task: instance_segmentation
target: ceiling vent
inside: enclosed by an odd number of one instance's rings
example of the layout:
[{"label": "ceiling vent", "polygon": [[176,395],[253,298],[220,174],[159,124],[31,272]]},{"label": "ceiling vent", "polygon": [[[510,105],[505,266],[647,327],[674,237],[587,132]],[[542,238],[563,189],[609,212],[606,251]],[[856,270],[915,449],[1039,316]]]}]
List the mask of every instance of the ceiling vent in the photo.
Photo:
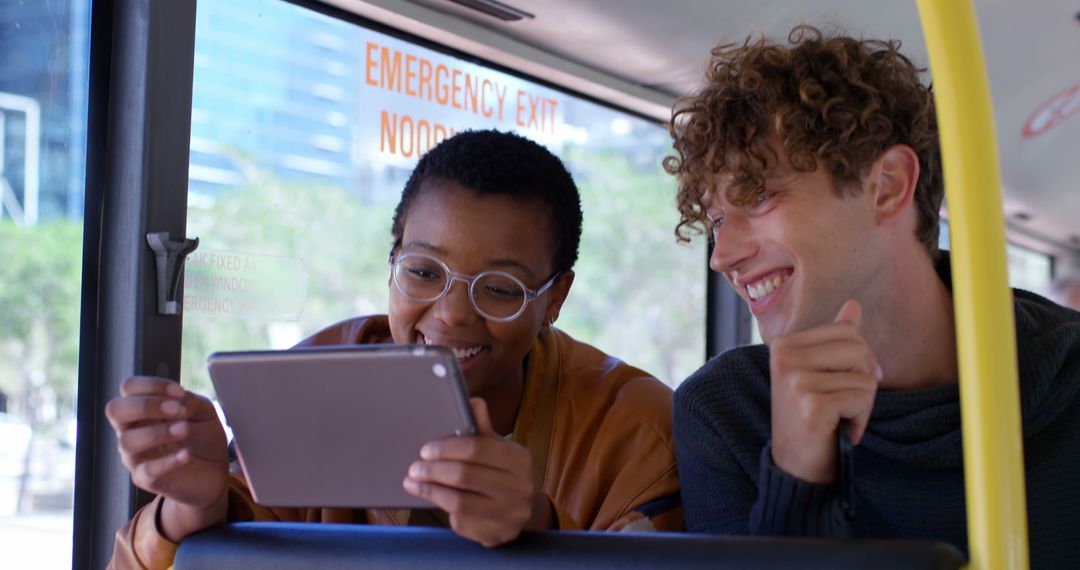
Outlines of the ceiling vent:
[{"label": "ceiling vent", "polygon": [[519,9],[502,3],[495,0],[449,0],[452,2],[507,22],[518,21],[524,19],[534,19],[534,15]]}]

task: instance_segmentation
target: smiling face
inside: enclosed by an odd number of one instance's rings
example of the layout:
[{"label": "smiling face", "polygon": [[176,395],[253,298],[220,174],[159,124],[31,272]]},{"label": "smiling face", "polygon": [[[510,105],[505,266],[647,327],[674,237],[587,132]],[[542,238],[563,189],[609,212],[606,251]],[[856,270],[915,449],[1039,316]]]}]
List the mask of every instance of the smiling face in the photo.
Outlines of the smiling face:
[{"label": "smiling face", "polygon": [[[512,274],[530,288],[536,290],[553,275],[553,225],[549,216],[537,215],[538,205],[506,196],[494,195],[482,196],[456,183],[429,179],[406,213],[400,249],[393,253],[425,253],[441,259],[452,271],[468,275],[494,270]],[[394,342],[439,344],[454,349],[466,378],[471,395],[481,397],[524,379],[523,359],[534,344],[543,324],[557,315],[573,277],[568,275],[559,278],[549,290],[528,304],[521,316],[510,322],[492,322],[478,315],[469,301],[467,284],[455,281],[448,294],[434,302],[416,302],[405,297],[390,281],[389,321]]]},{"label": "smiling face", "polygon": [[851,297],[863,302],[871,293],[878,264],[883,262],[877,243],[872,198],[869,192],[856,190],[843,197],[836,191],[831,176],[821,167],[811,172],[796,172],[781,152],[779,164],[765,182],[764,192],[748,205],[733,205],[725,199],[724,190],[731,181],[730,175],[720,175],[716,180],[716,191],[709,194],[705,201],[715,243],[710,262],[711,269],[721,272],[757,317],[762,337],[767,344],[777,337],[831,322],[842,304]]}]

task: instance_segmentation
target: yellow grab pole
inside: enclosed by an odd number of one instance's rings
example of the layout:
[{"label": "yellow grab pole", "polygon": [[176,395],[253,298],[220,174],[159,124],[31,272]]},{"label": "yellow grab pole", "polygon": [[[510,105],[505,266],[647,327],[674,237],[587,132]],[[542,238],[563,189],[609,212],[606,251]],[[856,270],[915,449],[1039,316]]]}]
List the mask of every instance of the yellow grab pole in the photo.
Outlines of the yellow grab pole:
[{"label": "yellow grab pole", "polygon": [[1029,566],[1021,426],[1013,306],[1007,282],[1003,211],[997,149],[990,92],[972,0],[917,0],[930,60],[940,133],[952,248],[953,292],[959,366],[970,569],[1025,569]]}]

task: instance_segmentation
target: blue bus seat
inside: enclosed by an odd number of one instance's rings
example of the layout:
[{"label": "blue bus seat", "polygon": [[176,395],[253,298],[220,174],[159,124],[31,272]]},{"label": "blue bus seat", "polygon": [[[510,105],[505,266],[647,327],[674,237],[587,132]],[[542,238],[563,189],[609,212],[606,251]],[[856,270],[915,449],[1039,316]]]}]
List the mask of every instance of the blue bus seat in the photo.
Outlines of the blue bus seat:
[{"label": "blue bus seat", "polygon": [[617,568],[621,570],[652,569],[844,569],[956,570],[967,562],[957,549],[942,542],[893,540],[832,540],[721,536],[667,533],[526,532],[514,542],[490,549],[457,536],[448,529],[424,527],[394,527],[336,524],[259,522],[222,525],[188,537],[181,544],[173,567],[177,570],[220,570],[258,568],[265,570],[305,568],[391,570],[412,568],[427,569],[542,569]]}]

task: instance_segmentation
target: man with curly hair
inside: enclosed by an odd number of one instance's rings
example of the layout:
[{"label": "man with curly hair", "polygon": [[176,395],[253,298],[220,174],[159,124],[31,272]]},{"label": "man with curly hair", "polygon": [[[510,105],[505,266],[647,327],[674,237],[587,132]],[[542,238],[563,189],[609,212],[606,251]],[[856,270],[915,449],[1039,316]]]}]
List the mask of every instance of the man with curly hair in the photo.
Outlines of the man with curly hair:
[{"label": "man with curly hair", "polygon": [[[826,36],[816,29],[800,25],[783,45],[763,38],[715,48],[702,89],[677,103],[670,126],[675,148],[664,167],[678,179],[679,238],[688,239],[686,231],[707,224],[714,245],[709,265],[720,271],[757,318],[765,345],[736,348],[712,359],[679,388],[673,417],[687,528],[700,532],[831,537],[895,537],[943,540],[967,548],[957,364],[949,259],[936,245],[943,188],[932,90],[920,81],[921,70],[899,52],[899,43]],[[1035,567],[1073,565],[1080,557],[1080,488],[1066,481],[1080,469],[1080,317],[1028,292],[1015,291],[1032,562]]]}]

